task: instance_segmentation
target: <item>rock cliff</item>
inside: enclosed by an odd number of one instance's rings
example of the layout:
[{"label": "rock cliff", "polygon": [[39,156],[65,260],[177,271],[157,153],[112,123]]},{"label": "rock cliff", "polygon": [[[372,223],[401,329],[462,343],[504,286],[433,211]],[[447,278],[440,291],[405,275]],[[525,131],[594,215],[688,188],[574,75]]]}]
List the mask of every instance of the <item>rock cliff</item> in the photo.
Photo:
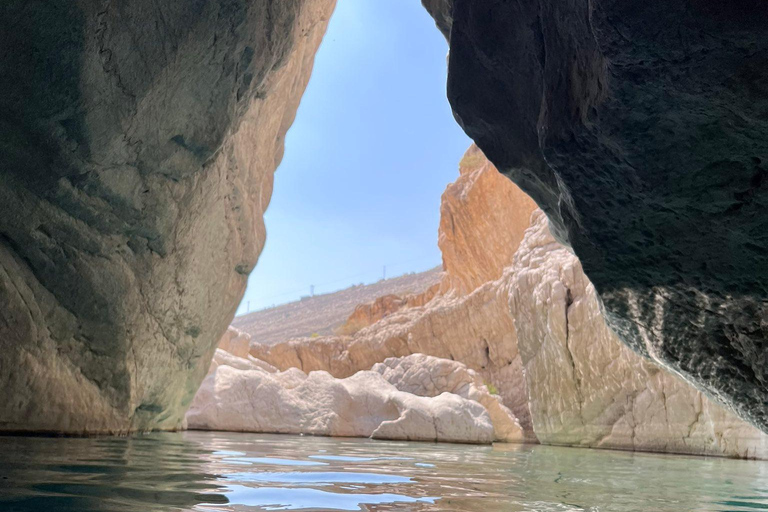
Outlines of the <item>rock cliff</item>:
[{"label": "rock cliff", "polygon": [[[458,255],[470,255],[446,273],[445,282],[470,283],[476,275],[499,276],[466,294],[449,287],[423,306],[399,309],[351,336],[293,340],[268,347],[253,343],[250,353],[282,369],[325,370],[337,376],[350,375],[388,357],[422,353],[463,362],[494,386],[525,429],[526,438],[548,444],[758,458],[768,458],[768,437],[679,378],[624,346],[605,322],[594,286],[588,281],[577,258],[551,236],[544,214],[526,202],[518,209],[505,205],[504,212],[522,211],[528,220],[496,216],[497,226],[484,226],[484,231],[503,234],[489,237],[472,252],[454,251]],[[473,199],[461,209],[442,208],[443,216],[457,211],[465,222],[441,222],[441,231],[448,226],[473,232],[472,220],[490,216],[474,217],[465,212],[524,198],[504,191],[504,179],[496,186],[483,188],[483,195],[465,189],[463,196]],[[496,261],[495,254],[512,240],[516,241],[514,255]],[[500,178],[493,166],[480,163],[482,155],[472,150],[479,168]],[[503,225],[521,226],[520,234],[510,238]],[[470,187],[483,183],[482,179],[465,180],[464,173],[458,182]],[[441,232],[441,240],[470,240],[460,233],[447,237]],[[445,193],[443,201],[454,201],[455,194]],[[494,256],[481,255],[478,247]],[[502,266],[490,270],[491,263]]]},{"label": "rock cliff", "polygon": [[550,235],[547,220],[541,211],[537,211],[515,258],[515,262],[508,270],[510,314],[514,317],[519,350],[524,368],[534,429],[539,441],[546,444],[624,449],[659,452],[718,455],[768,459],[768,436],[714,402],[676,375],[635,353],[623,344],[605,322],[594,287],[583,273],[579,260]]},{"label": "rock cliff", "polygon": [[474,370],[495,387],[528,434],[532,431],[513,320],[507,311],[508,283],[496,280],[505,266],[512,264],[514,255],[527,227],[535,204],[510,181],[502,176],[473,145],[462,159],[459,178],[447,187],[442,198],[439,238],[444,257],[444,272],[441,284],[419,295],[383,298],[358,308],[344,327],[352,336],[330,336],[291,340],[269,346],[257,343],[252,344],[251,354],[284,370],[293,367],[306,371],[324,370],[341,379],[367,369],[387,358],[419,353],[462,362]]},{"label": "rock cliff", "polygon": [[497,167],[530,194],[547,214],[557,239],[573,247],[604,305],[610,325],[630,348],[679,374],[768,432],[768,351],[768,241],[765,230],[768,195],[768,65],[768,11],[760,0],[722,2],[709,0],[621,2],[616,0],[503,2],[492,0],[423,0],[450,43],[448,93],[457,121]]},{"label": "rock cliff", "polygon": [[335,0],[259,0],[158,2],[134,0],[127,2],[4,2],[0,8],[3,54],[0,65],[0,295],[0,430],[119,433],[138,430],[177,428],[206,370],[214,349],[236,307],[265,240],[262,216],[272,192],[272,173],[282,157],[284,135],[292,121]]}]

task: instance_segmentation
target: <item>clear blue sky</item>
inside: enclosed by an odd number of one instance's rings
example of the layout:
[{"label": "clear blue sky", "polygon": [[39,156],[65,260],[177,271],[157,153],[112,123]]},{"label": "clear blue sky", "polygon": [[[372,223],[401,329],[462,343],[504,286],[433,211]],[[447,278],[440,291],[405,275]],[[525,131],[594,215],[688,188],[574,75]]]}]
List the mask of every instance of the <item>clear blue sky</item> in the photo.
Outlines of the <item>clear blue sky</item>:
[{"label": "clear blue sky", "polygon": [[363,282],[368,283],[380,280],[384,264],[389,277],[440,265],[441,258],[437,243],[440,197],[447,184],[456,179],[458,162],[470,142],[453,119],[445,94],[447,44],[418,0],[340,0],[316,59],[313,75],[294,123],[287,136],[285,157],[275,176],[274,196],[265,217],[268,235],[264,252],[249,279],[248,290],[237,314],[244,314],[249,300],[251,311],[299,299],[314,284],[317,295]]}]

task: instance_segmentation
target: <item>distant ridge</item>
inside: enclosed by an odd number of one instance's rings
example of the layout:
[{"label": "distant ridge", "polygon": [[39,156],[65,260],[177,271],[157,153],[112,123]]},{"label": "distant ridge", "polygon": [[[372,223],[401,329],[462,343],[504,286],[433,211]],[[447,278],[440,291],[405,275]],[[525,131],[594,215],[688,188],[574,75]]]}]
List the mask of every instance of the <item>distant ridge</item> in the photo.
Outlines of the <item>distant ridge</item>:
[{"label": "distant ridge", "polygon": [[394,278],[384,280],[368,285],[357,285],[335,292],[316,296],[236,317],[232,322],[233,326],[251,335],[254,342],[271,344],[295,338],[310,336],[314,334],[323,335],[334,334],[336,329],[343,324],[358,305],[370,302],[381,296],[392,294],[399,295],[422,292],[432,285],[440,282],[442,271],[440,266],[420,273],[407,274]]}]

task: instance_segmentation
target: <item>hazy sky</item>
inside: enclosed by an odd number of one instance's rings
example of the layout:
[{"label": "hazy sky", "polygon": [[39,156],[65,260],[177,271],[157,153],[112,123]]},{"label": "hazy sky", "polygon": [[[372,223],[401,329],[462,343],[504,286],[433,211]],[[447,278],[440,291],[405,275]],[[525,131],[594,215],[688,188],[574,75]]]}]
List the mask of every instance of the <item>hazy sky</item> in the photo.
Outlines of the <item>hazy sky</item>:
[{"label": "hazy sky", "polygon": [[445,94],[447,45],[418,0],[340,0],[316,59],[314,71],[295,122],[287,136],[285,157],[275,176],[274,196],[265,217],[268,234],[265,249],[249,281],[247,292],[237,314],[244,314],[249,300],[251,311],[294,300],[309,294],[311,284],[318,294],[380,279],[384,264],[390,277],[413,271],[420,271],[439,265],[441,260],[437,242],[440,197],[447,184],[456,178],[458,161],[470,142],[453,119]]}]

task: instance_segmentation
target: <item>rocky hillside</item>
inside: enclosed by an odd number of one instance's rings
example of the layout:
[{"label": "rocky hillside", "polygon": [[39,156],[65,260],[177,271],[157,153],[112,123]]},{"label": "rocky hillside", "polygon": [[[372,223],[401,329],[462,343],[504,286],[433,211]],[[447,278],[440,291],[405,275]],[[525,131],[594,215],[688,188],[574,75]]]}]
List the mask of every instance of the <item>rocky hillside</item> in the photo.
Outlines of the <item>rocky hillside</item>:
[{"label": "rocky hillside", "polygon": [[271,344],[295,338],[317,335],[333,335],[344,324],[358,305],[370,302],[381,296],[416,294],[424,291],[440,281],[443,272],[439,267],[424,272],[409,274],[384,280],[368,285],[357,285],[335,292],[307,298],[275,307],[236,317],[231,324],[238,329],[249,334],[255,343]]}]

